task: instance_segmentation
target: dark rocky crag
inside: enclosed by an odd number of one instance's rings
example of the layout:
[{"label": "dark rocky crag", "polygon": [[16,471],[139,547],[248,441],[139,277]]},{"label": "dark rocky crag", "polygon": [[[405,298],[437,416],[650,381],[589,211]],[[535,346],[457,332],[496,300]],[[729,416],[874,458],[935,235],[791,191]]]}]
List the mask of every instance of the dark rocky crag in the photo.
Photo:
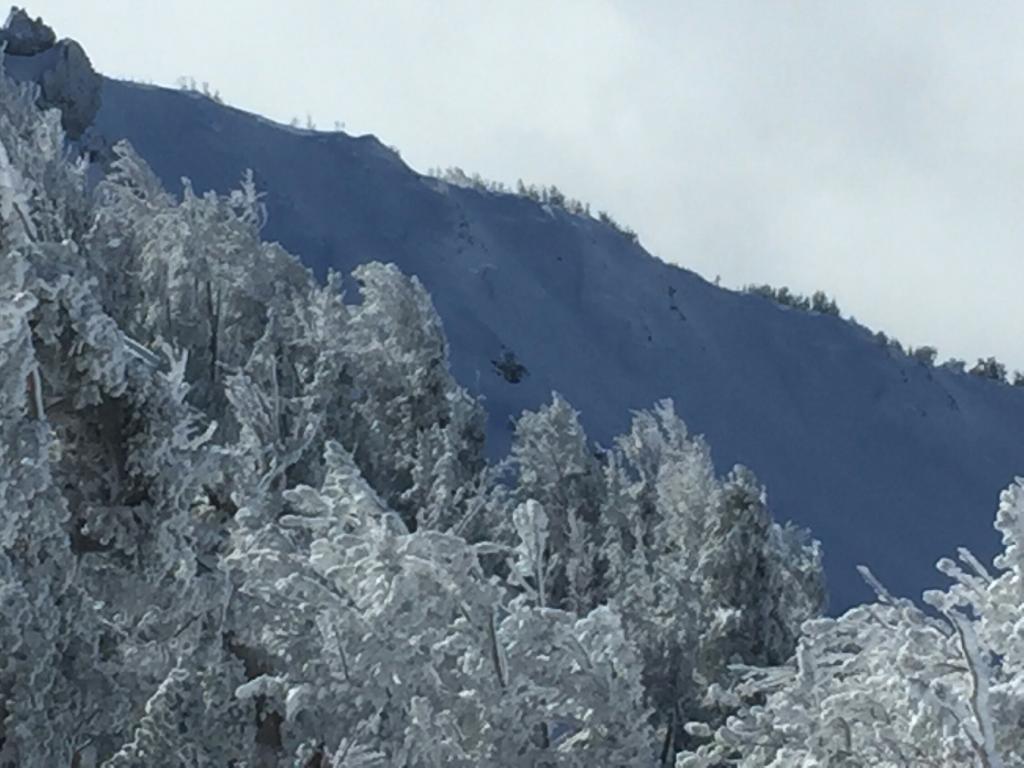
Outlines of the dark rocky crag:
[{"label": "dark rocky crag", "polygon": [[55,108],[61,111],[63,129],[71,139],[80,140],[92,124],[101,106],[102,78],[94,69],[83,48],[73,39],[58,40],[54,31],[39,18],[33,19],[22,9],[15,6],[11,10],[4,27],[0,31],[0,43],[5,53],[4,62],[7,69],[19,79],[35,82],[40,88],[38,103],[43,108]]}]

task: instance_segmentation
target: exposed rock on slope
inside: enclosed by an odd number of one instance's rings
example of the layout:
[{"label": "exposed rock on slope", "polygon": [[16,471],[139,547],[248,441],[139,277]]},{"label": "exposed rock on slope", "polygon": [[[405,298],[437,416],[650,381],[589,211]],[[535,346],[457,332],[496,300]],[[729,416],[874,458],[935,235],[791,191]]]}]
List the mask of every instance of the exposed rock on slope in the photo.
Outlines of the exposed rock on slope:
[{"label": "exposed rock on slope", "polygon": [[12,7],[11,11],[0,34],[0,44],[6,44],[6,55],[31,56],[46,51],[55,45],[56,39],[54,31],[39,18],[33,20],[22,8]]},{"label": "exposed rock on slope", "polygon": [[62,116],[62,127],[72,139],[79,139],[93,122],[100,107],[101,77],[95,72],[87,55],[78,43],[69,39],[57,41],[53,30],[38,19],[32,20],[24,10],[14,7],[0,35],[0,43],[6,43],[5,67],[19,79],[35,81],[40,87],[39,103],[41,107],[59,109]]}]

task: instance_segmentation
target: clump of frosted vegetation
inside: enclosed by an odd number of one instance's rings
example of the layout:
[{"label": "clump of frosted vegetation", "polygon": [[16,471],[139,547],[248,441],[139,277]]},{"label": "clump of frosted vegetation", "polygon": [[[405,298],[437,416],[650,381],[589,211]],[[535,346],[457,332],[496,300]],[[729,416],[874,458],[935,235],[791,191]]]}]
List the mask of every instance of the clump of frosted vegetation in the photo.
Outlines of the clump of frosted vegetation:
[{"label": "clump of frosted vegetation", "polygon": [[[938,367],[944,370],[960,374],[969,374],[979,378],[1019,387],[1024,386],[1024,373],[1015,370],[1011,377],[1005,365],[992,356],[988,358],[979,358],[976,364],[968,369],[964,360],[953,358],[947,360]],[[909,358],[926,367],[936,367],[938,351],[935,347],[926,345],[920,347],[904,346],[900,341],[880,331],[874,334],[874,338],[878,344],[886,348],[891,354]]]},{"label": "clump of frosted vegetation", "polygon": [[[840,317],[841,312],[835,300],[822,291],[816,291],[809,297],[789,290],[786,286],[776,287],[766,284],[751,284],[743,288],[744,293],[768,299],[782,306],[809,312]],[[977,377],[1015,386],[1024,386],[1024,373],[1016,371],[1010,376],[1005,365],[993,357],[979,359],[975,365],[967,370],[965,360],[951,359],[942,364],[943,369],[959,373],[968,373]],[[906,356],[927,367],[935,367],[938,351],[934,346],[906,347],[898,340],[880,331],[874,334],[875,340],[894,355]]]},{"label": "clump of frosted vegetation", "polygon": [[[445,168],[429,168],[427,175],[456,186],[494,194],[514,194],[542,205],[560,209],[571,215],[588,218],[594,218],[591,212],[590,204],[566,195],[555,185],[550,186],[526,184],[519,178],[514,189],[499,181],[490,180],[483,177],[478,173],[467,174],[462,168],[456,166]],[[638,243],[639,235],[631,228],[620,224],[607,211],[599,211],[596,219],[633,243]]]},{"label": "clump of frosted vegetation", "polygon": [[836,316],[840,316],[841,312],[835,300],[822,291],[816,291],[809,297],[802,294],[792,292],[785,286],[777,288],[767,284],[746,285],[742,291],[748,294],[760,296],[771,300],[781,305],[805,311]]},{"label": "clump of frosted vegetation", "polygon": [[177,87],[181,90],[186,92],[200,94],[219,104],[225,103],[221,97],[219,90],[212,88],[208,81],[197,82],[194,77],[188,76],[179,76],[176,81]]},{"label": "clump of frosted vegetation", "polygon": [[880,591],[879,603],[825,620],[820,548],[804,531],[772,522],[763,488],[745,467],[716,476],[707,444],[689,433],[668,401],[635,414],[629,431],[603,451],[589,442],[571,405],[560,397],[517,420],[510,457],[496,466],[484,461],[484,409],[451,377],[443,328],[424,288],[389,265],[365,264],[353,275],[362,301],[348,302],[340,275],[318,284],[293,256],[258,236],[266,216],[250,175],[228,195],[166,192],[131,146],[120,144],[106,178],[90,189],[83,165],[68,160],[58,114],[38,112],[34,90],[0,77],[0,678],[0,766],[332,766],[581,766],[870,764],[1012,765],[1021,762],[1019,724],[1024,710],[1021,487],[1006,493],[997,521],[1007,546],[992,574],[967,554],[942,565],[956,586],[929,596],[935,616]]},{"label": "clump of frosted vegetation", "polygon": [[[816,291],[810,296],[792,292],[786,286],[776,287],[766,284],[751,284],[743,288],[744,293],[769,299],[779,305],[803,311],[840,317],[841,312],[835,300],[822,291]],[[1005,365],[993,357],[979,358],[976,364],[968,369],[964,360],[951,359],[941,364],[943,369],[959,373],[968,373],[977,377],[1015,386],[1024,386],[1024,373],[1016,371],[1010,376]],[[938,351],[934,346],[906,347],[898,340],[881,331],[874,333],[875,340],[894,355],[906,356],[929,368],[936,365]]]}]

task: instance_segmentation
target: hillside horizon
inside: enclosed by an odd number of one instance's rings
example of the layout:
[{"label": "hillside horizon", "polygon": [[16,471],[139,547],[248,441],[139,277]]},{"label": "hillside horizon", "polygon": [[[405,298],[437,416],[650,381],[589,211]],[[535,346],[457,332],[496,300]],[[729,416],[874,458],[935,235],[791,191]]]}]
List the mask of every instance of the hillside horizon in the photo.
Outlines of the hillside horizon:
[{"label": "hillside horizon", "polygon": [[[720,470],[745,463],[765,482],[774,514],[810,528],[824,543],[833,609],[840,610],[869,595],[854,566],[869,563],[892,591],[912,596],[940,580],[933,564],[963,542],[988,557],[998,544],[988,521],[971,519],[972,511],[989,507],[1007,480],[1024,470],[1024,448],[1015,437],[1024,429],[1024,391],[919,363],[880,344],[868,330],[840,318],[793,310],[766,299],[722,289],[686,269],[661,261],[608,226],[518,197],[459,187],[417,173],[374,138],[297,131],[184,92],[105,80],[96,129],[111,140],[128,138],[171,190],[186,176],[197,190],[227,191],[251,167],[269,213],[263,235],[282,243],[323,279],[328,267],[345,273],[366,260],[390,261],[424,281],[444,321],[456,378],[486,401],[490,456],[501,456],[508,446],[508,419],[560,392],[579,410],[591,438],[604,445],[624,428],[631,412],[670,396],[693,431],[707,436]],[[528,373],[512,384],[494,369],[509,353]]]},{"label": "hillside horizon", "polygon": [[[268,213],[263,235],[297,254],[321,280],[330,268],[346,274],[368,260],[392,262],[425,284],[445,325],[453,373],[472,394],[483,397],[488,417],[488,452],[493,460],[507,451],[510,419],[547,402],[556,390],[579,410],[590,439],[605,446],[627,427],[631,413],[670,397],[692,431],[708,438],[719,472],[744,463],[765,483],[774,515],[809,528],[823,542],[833,610],[841,610],[871,595],[855,568],[867,563],[893,592],[914,598],[941,579],[933,564],[963,544],[989,558],[999,543],[984,514],[1010,479],[1024,471],[1024,390],[935,367],[893,350],[860,325],[831,315],[806,312],[716,286],[698,275],[654,257],[627,235],[595,219],[518,196],[453,185],[416,172],[374,137],[294,129],[184,90],[104,79],[90,140],[107,146],[127,138],[172,192],[186,176],[197,192],[230,190],[250,168]],[[9,57],[12,74],[33,77],[35,57]]]}]

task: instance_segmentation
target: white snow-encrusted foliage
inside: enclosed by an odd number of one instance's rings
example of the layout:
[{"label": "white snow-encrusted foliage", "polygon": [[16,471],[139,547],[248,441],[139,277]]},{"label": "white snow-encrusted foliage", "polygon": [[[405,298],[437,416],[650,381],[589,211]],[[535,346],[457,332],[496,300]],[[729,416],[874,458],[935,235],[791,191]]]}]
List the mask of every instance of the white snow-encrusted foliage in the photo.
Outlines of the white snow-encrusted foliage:
[{"label": "white snow-encrusted foliage", "polygon": [[[188,387],[174,367],[159,375],[130,354],[124,333],[96,299],[97,283],[82,247],[91,215],[82,168],[69,162],[55,113],[38,113],[30,89],[16,88],[5,78],[0,85],[0,144],[4,149],[4,205],[0,211],[0,385],[2,389],[0,454],[0,633],[4,650],[0,670],[0,766],[85,765],[113,752],[127,738],[153,690],[175,665],[187,667],[203,653],[202,642],[220,639],[202,632],[227,583],[223,576],[200,577],[195,571],[190,508],[204,470],[202,416],[183,401]],[[184,742],[190,737],[179,728],[176,738]]]},{"label": "white snow-encrusted foliage", "polygon": [[511,544],[520,539],[518,565],[510,568],[510,583],[542,604],[581,613],[602,605],[613,607],[621,618],[624,634],[639,652],[645,697],[658,738],[661,761],[671,763],[677,749],[693,742],[681,725],[694,718],[717,723],[728,709],[705,699],[709,686],[731,680],[730,663],[771,664],[783,662],[791,655],[800,623],[819,614],[824,600],[820,550],[799,531],[773,524],[765,506],[764,493],[750,471],[738,466],[726,479],[716,477],[706,443],[690,436],[668,400],[635,416],[632,429],[605,452],[590,447],[574,410],[557,394],[550,405],[524,416],[517,423],[510,460],[499,474],[503,478],[484,504],[490,537]]},{"label": "white snow-encrusted foliage", "polygon": [[247,623],[240,620],[239,641],[249,647],[262,647],[269,657],[263,684],[240,691],[283,717],[278,736],[289,755],[320,748],[337,753],[346,738],[385,756],[388,765],[533,765],[555,747],[546,735],[554,720],[571,722],[579,733],[559,764],[632,764],[652,748],[646,730],[640,682],[634,672],[630,651],[613,614],[597,612],[583,618],[530,603],[509,601],[509,593],[481,569],[476,548],[454,535],[423,529],[411,533],[365,482],[345,449],[333,442],[327,444],[327,473],[321,489],[302,486],[284,492],[288,513],[263,530],[240,538],[227,563],[239,572],[240,591],[252,601]]},{"label": "white snow-encrusted foliage", "polygon": [[743,683],[728,695],[738,700],[762,697],[764,702],[748,706],[715,733],[713,743],[679,758],[677,765],[684,768],[729,764],[782,767],[791,765],[972,766],[999,768],[1024,764],[1024,534],[1024,480],[1020,479],[1002,494],[996,520],[1005,548],[990,571],[965,550],[959,551],[960,564],[944,558],[938,567],[955,582],[948,590],[926,592],[925,601],[937,611],[928,613],[907,600],[894,598],[865,571],[878,592],[878,602],[853,609],[838,619],[819,619],[806,623],[794,661],[783,667],[750,671]]}]

